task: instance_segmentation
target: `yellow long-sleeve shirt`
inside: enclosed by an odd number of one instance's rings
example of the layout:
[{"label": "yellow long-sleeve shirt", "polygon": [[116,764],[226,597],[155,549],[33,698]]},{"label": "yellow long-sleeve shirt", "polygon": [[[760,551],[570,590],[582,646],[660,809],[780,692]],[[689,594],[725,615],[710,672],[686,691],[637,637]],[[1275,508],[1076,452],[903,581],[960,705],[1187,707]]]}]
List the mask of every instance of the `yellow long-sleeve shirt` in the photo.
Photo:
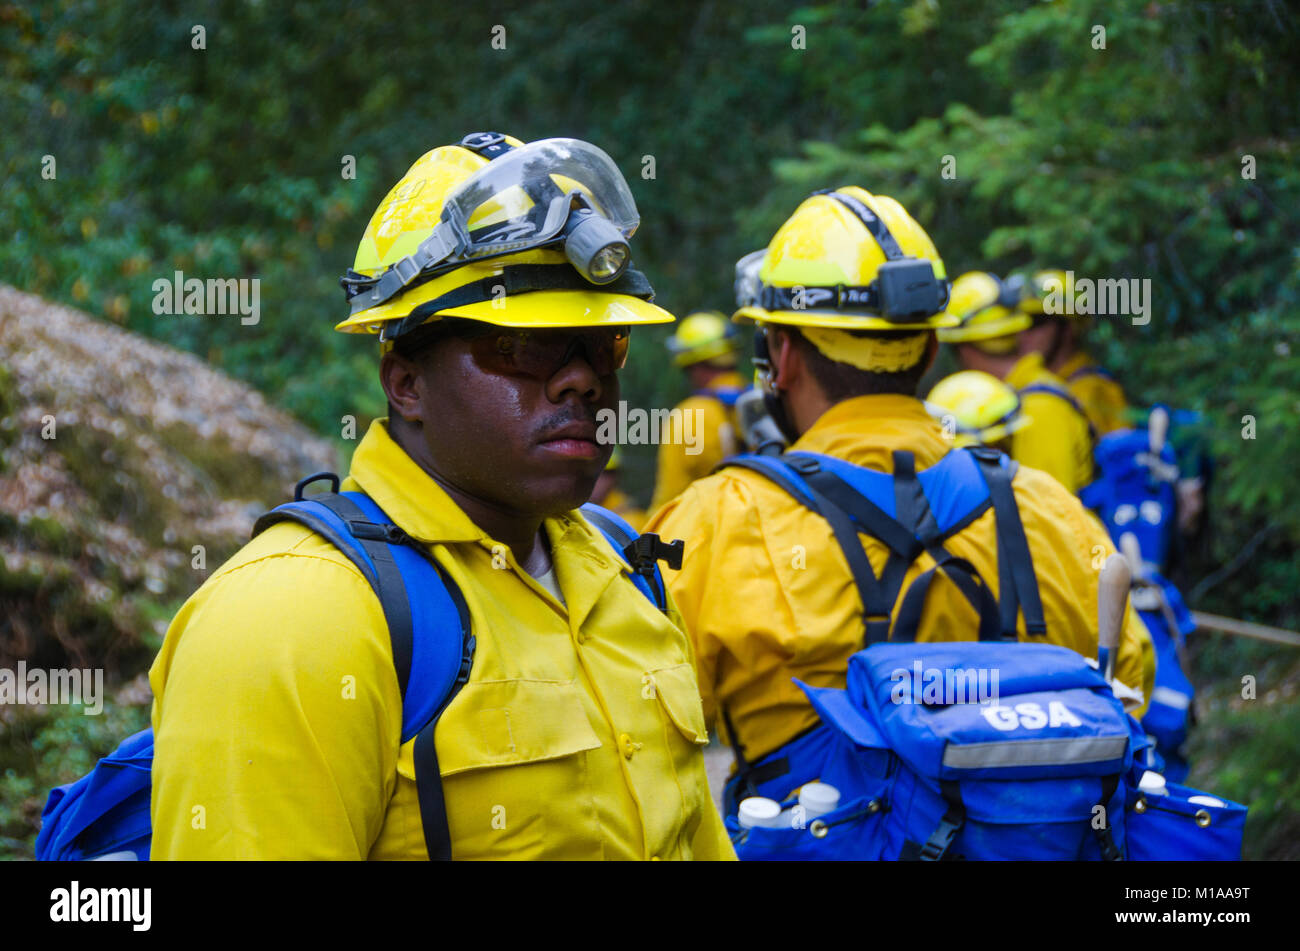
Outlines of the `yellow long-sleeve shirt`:
[{"label": "yellow long-sleeve shirt", "polygon": [[1081,405],[1099,437],[1130,425],[1126,417],[1128,406],[1125,394],[1119,382],[1107,373],[1085,352],[1079,351],[1061,366],[1057,374],[1065,383],[1070,392]]},{"label": "yellow long-sleeve shirt", "polygon": [[[741,434],[737,433],[731,409],[716,397],[698,394],[690,397],[677,406],[684,416],[693,413],[695,422],[691,424],[699,440],[695,446],[687,445],[681,428],[674,425],[663,438],[658,453],[656,481],[650,508],[652,512],[679,494],[692,482],[707,475],[724,459],[741,451]],[[707,386],[708,390],[739,389],[747,385],[737,372],[718,374]]]},{"label": "yellow long-sleeve shirt", "polygon": [[[758,473],[732,467],[695,483],[650,520],[647,530],[686,541],[682,570],[664,572],[694,642],[704,706],[711,723],[724,706],[751,761],[773,751],[820,721],[792,677],[818,687],[845,687],[848,657],[863,647],[862,603],[829,524]],[[1048,630],[1046,639],[1093,657],[1096,653],[1098,570],[1113,548],[1103,529],[1057,481],[1022,465],[1012,484],[1031,552]],[[951,448],[941,429],[917,400],[900,396],[866,396],[832,406],[792,447],[892,473],[892,450],[913,451],[918,471],[934,464]],[[917,641],[976,639],[976,614],[947,578],[936,581],[926,601]],[[1149,697],[1155,672],[1150,637],[1135,611],[1128,612],[1117,657],[1117,678]],[[996,595],[998,582],[994,512],[988,511],[943,543],[954,556],[970,560]],[[885,545],[863,535],[864,549],[877,575],[888,556]],[[923,553],[907,572],[902,590],[934,562]]]},{"label": "yellow long-sleeve shirt", "polygon": [[[1021,392],[1023,412],[1031,421],[1012,435],[1010,456],[1023,464],[1050,474],[1075,495],[1094,478],[1093,439],[1089,431],[1087,418],[1062,395],[1068,393],[1065,382],[1045,368],[1041,354],[1031,353],[1022,357],[1005,377],[1005,382]],[[1023,391],[1037,386],[1051,388],[1059,392]]]},{"label": "yellow long-sleeve shirt", "polygon": [[[487,537],[390,437],[382,420],[359,443],[345,488],[362,489],[405,531],[425,545],[464,593],[478,643],[470,678],[440,719],[435,735],[454,858],[734,858],[734,852],[711,799],[702,753],[707,737],[688,637],[630,584],[624,563],[576,511],[544,522],[562,602],[519,566],[509,548]],[[385,618],[368,582],[343,554],[301,526],[284,522],[263,532],[217,571],[177,613],[150,673],[156,741],[152,801],[154,858],[426,859],[411,740],[400,744],[402,705]]]}]

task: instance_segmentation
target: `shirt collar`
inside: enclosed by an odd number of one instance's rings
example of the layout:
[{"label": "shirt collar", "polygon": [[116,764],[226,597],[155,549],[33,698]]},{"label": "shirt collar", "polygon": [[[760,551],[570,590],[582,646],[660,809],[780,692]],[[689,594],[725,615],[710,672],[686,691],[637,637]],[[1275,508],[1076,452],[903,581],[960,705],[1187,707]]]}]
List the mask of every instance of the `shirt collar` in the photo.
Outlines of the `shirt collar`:
[{"label": "shirt collar", "polygon": [[1018,390],[1027,386],[1046,375],[1050,375],[1045,366],[1042,354],[1037,352],[1030,352],[1021,357],[1012,367],[1005,377],[1005,382],[1009,385]]},{"label": "shirt collar", "polygon": [[[354,452],[349,476],[342,488],[363,490],[393,521],[414,538],[426,544],[477,542],[489,547],[493,540],[469,518],[440,485],[396,443],[387,429],[387,419],[375,419]],[[572,616],[582,618],[600,596],[600,592],[626,565],[610,548],[606,541],[573,511],[542,522],[552,548],[552,558]]]},{"label": "shirt collar", "polygon": [[487,534],[476,525],[439,485],[394,441],[387,429],[387,419],[378,419],[373,422],[354,452],[347,488],[360,488],[398,525],[415,538],[427,543],[487,540]]},{"label": "shirt collar", "polygon": [[926,410],[918,398],[894,394],[882,394],[855,397],[836,404],[826,411],[792,447],[791,451],[806,451],[828,455],[881,471],[893,472],[892,452],[898,450],[913,452],[918,468],[925,468],[939,461],[952,446],[939,424]]},{"label": "shirt collar", "polygon": [[740,376],[739,372],[729,370],[714,377],[706,384],[705,388],[709,390],[716,390],[740,388],[744,388],[746,384],[744,379]]}]

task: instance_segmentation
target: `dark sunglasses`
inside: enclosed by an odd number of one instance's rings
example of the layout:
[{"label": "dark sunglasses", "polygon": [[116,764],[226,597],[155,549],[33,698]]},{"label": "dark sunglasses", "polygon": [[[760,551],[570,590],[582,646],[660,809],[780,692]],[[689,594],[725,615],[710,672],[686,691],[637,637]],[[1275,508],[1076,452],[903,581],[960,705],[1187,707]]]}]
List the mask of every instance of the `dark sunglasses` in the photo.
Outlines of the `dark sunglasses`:
[{"label": "dark sunglasses", "polygon": [[598,377],[609,376],[625,365],[630,341],[630,328],[626,326],[585,330],[566,329],[544,330],[504,328],[486,325],[486,329],[469,336],[471,356],[482,371],[504,375],[524,376],[543,381],[550,379],[580,353]]}]

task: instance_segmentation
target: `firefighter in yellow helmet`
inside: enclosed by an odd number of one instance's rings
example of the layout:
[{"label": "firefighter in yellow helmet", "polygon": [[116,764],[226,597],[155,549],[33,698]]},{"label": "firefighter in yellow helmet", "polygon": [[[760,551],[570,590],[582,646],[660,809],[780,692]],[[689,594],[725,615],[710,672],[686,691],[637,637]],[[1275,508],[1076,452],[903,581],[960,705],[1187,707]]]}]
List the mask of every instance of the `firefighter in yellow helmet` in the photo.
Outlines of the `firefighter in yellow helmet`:
[{"label": "firefighter in yellow helmet", "polygon": [[615,447],[608,461],[592,492],[591,501],[619,515],[635,530],[639,532],[644,525],[647,515],[620,486],[620,475],[622,468],[621,452]]},{"label": "firefighter in yellow helmet", "polygon": [[1032,318],[1018,308],[1026,290],[1020,277],[1003,281],[988,272],[967,272],[954,282],[947,312],[958,321],[958,325],[938,330],[938,340],[953,345],[961,364],[967,369],[984,371],[1008,383],[1019,392],[1027,415],[1033,421],[1013,435],[1010,456],[1023,464],[1047,472],[1075,495],[1093,479],[1093,437],[1085,414],[1062,381],[1048,370],[1040,353],[1019,353],[1019,335],[1031,327]]},{"label": "firefighter in yellow helmet", "polygon": [[990,374],[972,370],[958,372],[943,379],[933,387],[926,399],[931,415],[938,419],[946,435],[952,437],[954,447],[988,446],[1009,454],[1012,434],[1029,424],[1032,420],[1022,412],[1021,400],[1015,389]]},{"label": "firefighter in yellow helmet", "polygon": [[1064,381],[1071,394],[1084,410],[1098,437],[1129,425],[1127,400],[1120,382],[1092,358],[1082,344],[1090,318],[1086,316],[1069,317],[1051,313],[1050,302],[1072,293],[1072,278],[1063,271],[1039,271],[1029,279],[1028,292],[1020,302],[1020,309],[1031,316],[1032,326],[1021,334],[1019,344],[1021,352],[1040,352],[1048,369]]},{"label": "firefighter in yellow helmet", "polygon": [[[446,589],[461,592],[466,659],[445,707],[425,711],[409,735],[405,718],[420,642],[398,660],[398,616],[390,627],[368,575],[393,579],[382,558],[356,562],[298,520],[273,523],[213,575],[178,613],[150,675],[154,691],[153,858],[473,859],[512,858],[638,859],[731,858],[734,854],[710,795],[702,751],[707,738],[689,640],[669,599],[643,595],[624,556],[602,532],[610,514],[583,508],[614,447],[597,442],[596,413],[616,405],[631,327],[673,320],[653,303],[648,279],[629,267],[629,243],[639,220],[627,183],[604,151],[574,138],[531,142],[484,132],[422,155],[377,207],[343,283],[352,311],[337,329],[381,340],[380,377],[390,408],[357,445],[343,489],[362,514],[348,522],[354,538],[412,548],[436,564]],[[207,807],[203,829],[191,824],[194,803]],[[363,505],[376,507],[388,524],[365,521]],[[411,613],[427,604],[408,591]],[[653,556],[637,563],[653,574]]]},{"label": "firefighter in yellow helmet", "polygon": [[737,400],[747,387],[737,371],[739,342],[735,327],[722,313],[702,310],[684,317],[666,343],[675,366],[683,368],[693,394],[678,405],[670,417],[670,425],[659,446],[656,481],[651,507],[652,511],[676,496],[693,481],[708,474],[724,459],[740,451],[740,437],[734,408]]},{"label": "firefighter in yellow helmet", "polygon": [[[903,592],[937,563],[931,549],[891,555],[899,534],[920,532],[919,478],[952,480],[986,477],[1006,489],[999,507],[1023,527],[1024,545],[1007,536],[1008,568],[1032,561],[1033,585],[1000,584],[998,517],[993,510],[944,512],[935,542],[974,568],[1000,601],[993,619],[986,600],[977,611],[959,580],[934,581],[915,629],[902,633],[919,641],[975,640],[982,623],[998,624],[1007,635],[1043,639],[1096,656],[1097,552],[1114,551],[1105,533],[1053,478],[992,453],[977,465],[973,454],[956,451],[915,393],[936,352],[935,329],[953,325],[944,265],[928,236],[897,201],[853,186],[807,198],[771,239],[762,267],[759,303],[738,309],[734,320],[757,323],[756,358],[771,413],[793,445],[784,457],[747,456],[698,481],[651,518],[648,529],[686,541],[682,566],[665,574],[694,641],[706,714],[733,746],[738,766],[725,791],[728,812],[743,794],[782,799],[817,773],[832,738],[794,679],[816,687],[845,687],[847,660],[867,643],[897,638]],[[1125,622],[1118,657],[1119,679],[1132,690],[1147,690],[1149,639],[1135,612]],[[880,473],[890,476],[876,507],[888,516],[884,524],[865,505],[880,488]],[[912,501],[908,513],[895,508],[895,491]]]}]

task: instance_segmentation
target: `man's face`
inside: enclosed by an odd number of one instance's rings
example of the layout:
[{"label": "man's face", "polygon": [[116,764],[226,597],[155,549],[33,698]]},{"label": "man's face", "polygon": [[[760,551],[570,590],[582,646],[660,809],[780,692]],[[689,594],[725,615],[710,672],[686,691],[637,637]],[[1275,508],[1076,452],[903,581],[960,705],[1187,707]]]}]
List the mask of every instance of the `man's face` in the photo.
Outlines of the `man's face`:
[{"label": "man's face", "polygon": [[1056,322],[1040,320],[1035,325],[1020,332],[1018,339],[1018,350],[1021,355],[1035,352],[1043,355],[1045,361],[1050,365],[1059,345],[1061,328]]},{"label": "man's face", "polygon": [[514,515],[537,517],[555,515],[586,502],[614,447],[597,443],[597,412],[615,408],[619,398],[615,329],[520,331],[487,327],[487,333],[471,338],[453,337],[441,341],[419,359],[416,388],[424,447],[438,477],[459,490]]}]

